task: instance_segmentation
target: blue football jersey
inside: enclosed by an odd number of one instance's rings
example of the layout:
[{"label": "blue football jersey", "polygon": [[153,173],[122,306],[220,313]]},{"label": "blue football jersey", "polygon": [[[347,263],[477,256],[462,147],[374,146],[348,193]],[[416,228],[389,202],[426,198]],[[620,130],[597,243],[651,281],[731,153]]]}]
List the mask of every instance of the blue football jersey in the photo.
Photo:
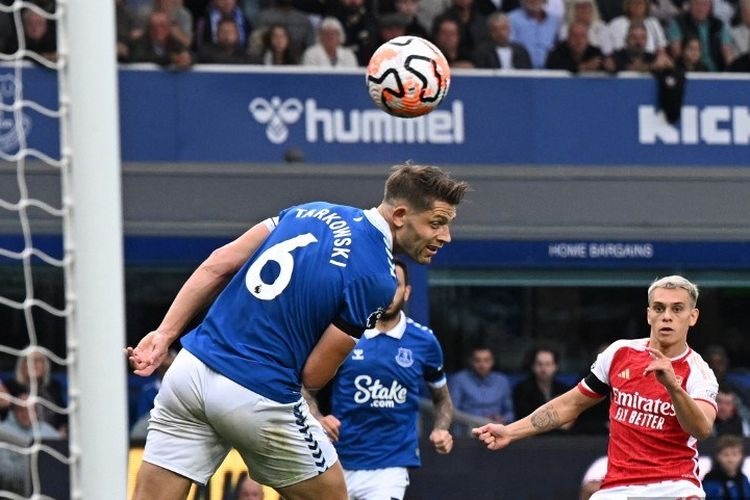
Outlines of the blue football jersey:
[{"label": "blue football jersey", "polygon": [[183,346],[212,369],[255,392],[280,403],[296,402],[300,397],[301,371],[307,358],[328,325],[332,323],[353,336],[359,336],[366,328],[374,326],[376,320],[393,299],[397,285],[392,255],[391,233],[386,221],[375,209],[365,210],[322,202],[314,202],[287,209],[280,214],[270,235],[255,253],[242,267],[214,302],[202,323],[182,339]]},{"label": "blue football jersey", "polygon": [[341,422],[339,442],[335,443],[343,467],[348,470],[376,469],[390,467],[420,466],[417,431],[421,382],[425,380],[433,387],[440,387],[446,383],[443,367],[442,349],[432,331],[408,318],[402,313],[400,323],[386,334],[371,330],[366,331],[352,352],[342,365],[334,381],[332,397],[332,412]]}]

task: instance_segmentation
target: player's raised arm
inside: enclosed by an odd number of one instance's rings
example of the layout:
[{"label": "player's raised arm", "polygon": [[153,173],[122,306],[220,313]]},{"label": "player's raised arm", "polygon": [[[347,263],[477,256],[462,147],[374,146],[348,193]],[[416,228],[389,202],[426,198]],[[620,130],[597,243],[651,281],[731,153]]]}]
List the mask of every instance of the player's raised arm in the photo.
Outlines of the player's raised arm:
[{"label": "player's raised arm", "polygon": [[487,424],[481,427],[472,429],[472,434],[483,442],[489,449],[494,450],[504,448],[514,441],[553,430],[558,428],[565,424],[573,421],[584,411],[602,400],[602,399],[583,394],[579,388],[575,387],[538,408],[530,415],[508,425],[496,424]]},{"label": "player's raised arm", "polygon": [[149,376],[162,362],[170,345],[177,339],[194,316],[210,303],[236,272],[264,241],[270,233],[271,220],[259,223],[231,242],[213,251],[207,259],[203,261],[183,285],[176,296],[158,328],[144,337],[135,348],[130,347],[126,349],[131,366],[137,375]]}]

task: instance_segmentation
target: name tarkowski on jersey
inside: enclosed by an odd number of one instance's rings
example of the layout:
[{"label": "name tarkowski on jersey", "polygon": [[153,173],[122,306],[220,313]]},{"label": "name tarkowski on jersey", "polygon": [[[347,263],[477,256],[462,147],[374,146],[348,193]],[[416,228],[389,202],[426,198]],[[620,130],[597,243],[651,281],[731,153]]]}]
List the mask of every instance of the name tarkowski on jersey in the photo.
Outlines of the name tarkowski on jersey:
[{"label": "name tarkowski on jersey", "polygon": [[357,390],[354,395],[354,401],[358,404],[369,404],[370,407],[379,408],[393,408],[406,402],[408,393],[407,388],[403,386],[397,381],[393,380],[390,387],[385,385],[378,379],[374,379],[368,375],[360,375],[355,378],[354,383]]},{"label": "name tarkowski on jersey", "polygon": [[333,233],[333,248],[329,263],[341,267],[346,267],[350,255],[352,239],[352,234],[351,229],[346,220],[336,213],[324,208],[316,210],[312,209],[296,208],[296,218],[315,218],[320,220],[326,224]]}]

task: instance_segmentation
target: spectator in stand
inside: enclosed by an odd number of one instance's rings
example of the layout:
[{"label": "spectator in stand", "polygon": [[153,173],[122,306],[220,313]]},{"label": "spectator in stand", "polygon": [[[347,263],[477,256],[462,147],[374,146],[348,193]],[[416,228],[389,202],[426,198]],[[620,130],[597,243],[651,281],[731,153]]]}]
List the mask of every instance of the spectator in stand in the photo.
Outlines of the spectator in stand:
[{"label": "spectator in stand", "polygon": [[739,5],[740,17],[740,21],[731,31],[735,56],[739,56],[750,51],[750,0],[740,0]]},{"label": "spectator in stand", "polygon": [[[471,351],[468,368],[460,371],[450,377],[448,385],[454,408],[476,416],[487,418],[491,421],[504,424],[513,421],[514,415],[511,386],[506,376],[493,370],[495,362],[494,355],[488,346],[475,346]],[[468,429],[456,429],[456,435],[467,435]]]},{"label": "spectator in stand", "polygon": [[381,15],[379,19],[378,36],[372,40],[370,45],[363,47],[360,57],[359,63],[362,67],[367,65],[372,55],[377,49],[383,43],[397,37],[406,35],[406,28],[409,23],[408,19],[400,13],[393,12]]},{"label": "spectator in stand", "polygon": [[[143,34],[143,31],[138,28],[135,17],[131,11],[125,5],[124,0],[116,0],[116,18],[117,58],[118,62],[127,62],[129,59],[129,50],[131,42]],[[2,32],[2,26],[0,26],[0,32]]]},{"label": "spectator in stand", "polygon": [[544,67],[548,52],[554,47],[560,24],[560,19],[547,13],[544,8],[544,0],[522,0],[522,7],[513,11],[509,15],[512,41],[519,43],[527,49],[531,58],[533,68],[539,69]]},{"label": "spectator in stand", "polygon": [[731,387],[724,385],[720,385],[716,400],[717,404],[717,415],[713,430],[714,435],[718,436],[727,435],[750,436],[750,423],[742,416],[738,410],[738,399]]},{"label": "spectator in stand", "polygon": [[699,38],[690,36],[683,39],[681,46],[681,54],[676,64],[677,68],[683,72],[704,72],[708,71],[705,65],[701,60],[701,43]]},{"label": "spectator in stand", "polygon": [[269,28],[275,25],[283,25],[286,29],[289,38],[294,46],[303,50],[315,43],[315,30],[307,15],[293,7],[293,0],[273,0],[270,7],[264,9],[259,13],[256,24],[256,28]]},{"label": "spectator in stand", "polygon": [[170,21],[164,12],[153,11],[149,17],[147,33],[132,43],[130,49],[130,62],[144,62],[153,63],[178,69],[188,69],[192,63],[192,57],[187,47],[174,37],[171,32]]},{"label": "spectator in stand", "polygon": [[459,49],[461,53],[472,54],[479,45],[487,41],[489,38],[487,31],[486,18],[478,12],[474,5],[474,0],[452,0],[451,6],[442,13],[439,18],[449,18],[453,19],[458,23],[459,31]]},{"label": "spectator in stand", "polygon": [[[20,401],[11,404],[10,411],[6,419],[0,423],[0,435],[3,441],[8,441],[18,446],[28,446],[35,437],[34,423],[37,419],[33,404],[28,403],[30,391],[28,387],[15,385],[9,394]],[[0,448],[0,489],[23,495],[28,495],[27,481],[29,462],[28,457],[6,448]],[[59,439],[62,437],[47,421],[39,420],[37,427],[40,439]]]},{"label": "spectator in stand", "polygon": [[703,480],[703,487],[707,499],[716,500],[750,499],[750,482],[747,476],[743,474],[741,468],[744,457],[744,444],[741,437],[730,435],[724,435],[717,440],[713,465],[710,471]]},{"label": "spectator in stand", "polygon": [[490,35],[490,41],[479,46],[474,54],[474,64],[479,68],[497,68],[506,70],[517,69],[531,69],[531,61],[527,50],[520,44],[511,42],[511,26],[507,15],[499,11],[489,15],[487,19],[488,31]]},{"label": "spectator in stand", "polygon": [[556,70],[565,70],[575,74],[580,72],[595,71],[601,71],[605,69],[605,60],[601,50],[589,44],[588,37],[588,28],[585,24],[578,22],[574,22],[569,26],[567,39],[559,42],[556,46],[548,55],[546,63],[546,68]]},{"label": "spectator in stand", "polygon": [[[39,397],[61,408],[65,407],[62,385],[56,380],[51,377],[50,361],[42,352],[34,350],[17,359],[13,378],[4,380],[5,386],[10,393],[21,393],[23,388],[30,389],[33,381],[36,385],[36,392]],[[38,403],[36,410],[39,419],[50,424],[59,432],[65,434],[67,430],[67,419],[65,415],[48,408]]]},{"label": "spectator in stand", "polygon": [[191,13],[183,4],[183,0],[150,0],[143,3],[135,10],[134,14],[136,26],[139,35],[143,33],[147,27],[150,14],[155,11],[162,12],[167,15],[170,25],[170,34],[186,47],[190,47],[193,41],[193,17]]},{"label": "spectator in stand", "polygon": [[329,17],[323,19],[319,28],[318,33],[319,42],[305,50],[302,59],[302,63],[307,66],[330,67],[358,67],[356,56],[352,50],[344,46],[344,30],[337,18]]},{"label": "spectator in stand", "polygon": [[727,27],[717,18],[711,14],[711,0],[688,0],[688,10],[673,19],[668,28],[668,38],[673,58],[679,58],[682,52],[682,43],[685,38],[691,36],[699,38],[701,43],[701,61],[709,71],[722,71],[731,63],[733,56],[731,33]]},{"label": "spectator in stand", "polygon": [[670,62],[665,54],[662,59],[657,61],[657,56],[646,50],[647,38],[647,30],[644,24],[640,22],[632,22],[628,29],[625,47],[616,51],[612,56],[615,72],[626,71],[630,71],[646,73],[658,68],[664,68],[672,66]]},{"label": "spectator in stand", "polygon": [[629,27],[631,23],[641,23],[645,26],[647,33],[647,39],[645,48],[646,52],[654,54],[658,57],[662,57],[666,54],[667,40],[663,29],[658,19],[650,14],[650,5],[649,0],[625,0],[623,4],[624,15],[617,17],[609,23],[609,29],[611,37],[611,42],[613,50],[618,50],[624,48]]},{"label": "spectator in stand", "polygon": [[360,54],[377,36],[377,19],[374,13],[369,11],[365,4],[365,0],[329,0],[330,6],[327,10],[327,15],[338,19],[343,30],[342,41],[343,45],[355,53],[355,59],[360,60]]},{"label": "spectator in stand", "polygon": [[731,364],[726,350],[723,346],[714,344],[707,347],[706,352],[706,360],[709,365],[716,375],[718,383],[729,387],[738,395],[743,406],[747,407],[750,398],[746,387],[737,384],[728,378],[731,368]]},{"label": "spectator in stand", "polygon": [[567,0],[565,12],[565,22],[561,27],[559,37],[560,41],[567,39],[569,26],[573,21],[582,23],[588,27],[588,38],[589,44],[601,50],[604,55],[609,55],[613,53],[611,35],[607,25],[601,21],[596,3],[592,0]]},{"label": "spectator in stand", "polygon": [[[527,364],[530,374],[515,387],[513,393],[513,402],[516,419],[529,415],[539,407],[567,391],[569,388],[555,378],[558,368],[558,353],[551,348],[541,347],[529,352],[527,356]],[[569,429],[573,422],[560,427],[565,430]]]},{"label": "spectator in stand", "polygon": [[228,18],[233,19],[236,24],[239,37],[239,44],[245,47],[248,45],[252,27],[249,21],[245,16],[243,11],[237,4],[238,0],[211,0],[205,13],[196,23],[196,35],[195,40],[196,44],[195,49],[200,50],[203,44],[209,42],[217,43],[218,39],[218,26],[221,19]]},{"label": "spectator in stand", "polygon": [[280,24],[274,24],[268,28],[256,31],[260,36],[260,42],[257,47],[251,48],[253,63],[269,66],[278,65],[296,65],[301,63],[301,54],[298,47],[291,42],[288,31],[284,25]]},{"label": "spectator in stand", "polygon": [[247,53],[244,46],[239,43],[239,36],[236,23],[231,18],[225,18],[220,21],[217,30],[217,42],[205,42],[197,54],[197,59],[199,63],[212,64],[247,64],[251,62],[251,59]]},{"label": "spectator in stand", "polygon": [[427,39],[429,37],[429,33],[417,16],[420,4],[420,0],[396,0],[395,4],[396,12],[398,12],[405,17],[408,21],[406,28],[406,35],[417,36]]},{"label": "spectator in stand", "polygon": [[[43,58],[53,62],[57,60],[57,50],[56,31],[55,24],[46,17],[31,9],[24,9],[21,14],[22,18],[22,27],[26,50],[34,52]],[[14,40],[11,52],[17,51],[17,40]]]},{"label": "spectator in stand", "polygon": [[480,13],[485,16],[488,16],[494,13],[499,12],[508,13],[513,10],[520,7],[520,3],[519,0],[475,0],[476,7]]},{"label": "spectator in stand", "polygon": [[442,16],[437,18],[433,27],[432,41],[441,51],[446,58],[450,67],[469,68],[473,67],[472,54],[461,49],[460,38],[460,27],[458,22],[450,17]]}]

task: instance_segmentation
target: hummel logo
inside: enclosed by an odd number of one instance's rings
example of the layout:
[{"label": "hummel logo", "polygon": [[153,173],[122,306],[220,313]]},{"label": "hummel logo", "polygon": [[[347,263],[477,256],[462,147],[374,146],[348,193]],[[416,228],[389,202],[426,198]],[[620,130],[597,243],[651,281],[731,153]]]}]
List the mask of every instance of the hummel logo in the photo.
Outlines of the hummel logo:
[{"label": "hummel logo", "polygon": [[630,378],[630,372],[629,368],[620,372],[617,376],[621,378],[628,379]]},{"label": "hummel logo", "polygon": [[266,128],[266,135],[270,142],[277,144],[285,142],[288,137],[289,133],[287,126],[297,122],[301,116],[303,110],[303,106],[300,100],[293,98],[287,99],[282,102],[280,97],[274,96],[269,100],[259,97],[252,100],[249,105],[249,110],[256,121],[262,124],[268,124]]},{"label": "hummel logo", "polygon": [[364,360],[364,354],[363,349],[354,349],[352,352],[352,360]]}]

